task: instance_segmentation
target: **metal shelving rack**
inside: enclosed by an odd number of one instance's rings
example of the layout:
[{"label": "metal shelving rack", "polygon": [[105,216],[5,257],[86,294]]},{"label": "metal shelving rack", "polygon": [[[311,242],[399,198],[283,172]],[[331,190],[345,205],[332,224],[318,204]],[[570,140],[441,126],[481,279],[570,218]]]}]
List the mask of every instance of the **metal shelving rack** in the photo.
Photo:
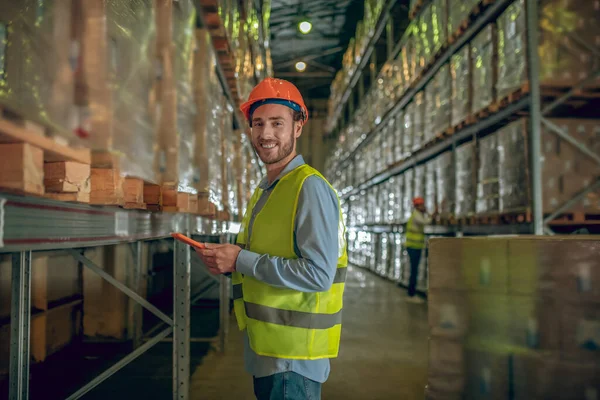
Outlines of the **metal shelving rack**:
[{"label": "metal shelving rack", "polygon": [[[137,276],[141,267],[141,243],[147,241],[169,239],[171,232],[179,232],[206,241],[227,242],[237,224],[203,219],[197,216],[186,214],[152,213],[65,203],[44,199],[0,194],[0,253],[12,253],[11,341],[10,346],[9,394],[11,400],[24,400],[29,398],[29,379],[30,349],[29,327],[31,316],[31,270],[32,252],[43,250],[65,250],[83,265],[99,275],[168,325],[164,329],[70,396],[68,400],[80,398],[129,363],[172,334],[173,350],[173,399],[186,400],[189,394],[191,277],[190,247],[177,241],[173,243],[174,257],[173,317],[165,314],[134,291],[114,278],[81,253],[84,248],[128,243],[132,245]],[[228,329],[229,281],[222,276],[219,280],[220,286],[220,323],[219,336],[213,339],[223,350]]]},{"label": "metal shelving rack", "polygon": [[[503,232],[518,233],[532,233],[536,235],[553,234],[548,224],[583,198],[586,194],[600,187],[600,180],[596,181],[568,201],[561,205],[550,215],[544,218],[542,207],[543,202],[541,163],[541,129],[542,123],[551,131],[574,146],[583,154],[600,164],[600,157],[545,117],[572,97],[577,91],[600,77],[600,69],[593,72],[587,79],[583,80],[542,108],[539,73],[538,42],[538,27],[538,0],[526,0],[527,16],[526,23],[527,41],[525,58],[528,66],[529,93],[507,107],[458,131],[430,147],[420,149],[409,157],[379,173],[340,195],[345,200],[360,194],[364,190],[381,183],[392,177],[429,160],[446,151],[455,151],[457,145],[482,137],[495,131],[508,123],[520,112],[527,112],[530,124],[529,131],[529,149],[532,216],[533,224],[521,224],[517,227],[493,225],[454,227],[458,231],[473,234],[499,234]],[[492,22],[516,0],[495,0],[471,23],[467,29],[434,60],[418,82],[413,83],[400,99],[386,113],[374,129],[366,133],[365,137],[351,153],[337,164],[336,169],[343,170],[353,161],[357,153],[376,136],[396,113],[406,107],[419,91],[423,90],[442,66],[450,60],[451,56],[467,44],[485,27]],[[395,59],[401,49],[403,38],[390,54],[389,60]],[[592,44],[587,44],[587,48],[596,56],[600,58],[600,51]]]}]

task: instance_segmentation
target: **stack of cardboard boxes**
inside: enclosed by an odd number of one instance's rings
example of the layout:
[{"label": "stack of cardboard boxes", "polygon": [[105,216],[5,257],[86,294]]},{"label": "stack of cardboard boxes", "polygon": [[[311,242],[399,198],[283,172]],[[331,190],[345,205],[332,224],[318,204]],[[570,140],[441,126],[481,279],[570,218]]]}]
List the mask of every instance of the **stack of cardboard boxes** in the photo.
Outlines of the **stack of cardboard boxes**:
[{"label": "stack of cardboard boxes", "polygon": [[430,239],[429,287],[430,360],[427,393],[429,399],[595,399],[600,392],[600,312],[600,265],[597,254],[600,245],[596,238],[540,238],[528,237],[496,238],[491,237],[462,239]]}]

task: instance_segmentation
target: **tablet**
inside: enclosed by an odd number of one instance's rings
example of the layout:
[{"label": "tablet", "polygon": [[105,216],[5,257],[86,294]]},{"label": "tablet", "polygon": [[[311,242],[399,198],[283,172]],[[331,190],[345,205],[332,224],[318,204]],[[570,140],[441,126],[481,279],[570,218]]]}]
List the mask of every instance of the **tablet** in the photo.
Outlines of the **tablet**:
[{"label": "tablet", "polygon": [[195,241],[188,237],[180,233],[171,233],[171,236],[175,239],[187,244],[195,248],[204,249],[205,245],[202,243]]}]

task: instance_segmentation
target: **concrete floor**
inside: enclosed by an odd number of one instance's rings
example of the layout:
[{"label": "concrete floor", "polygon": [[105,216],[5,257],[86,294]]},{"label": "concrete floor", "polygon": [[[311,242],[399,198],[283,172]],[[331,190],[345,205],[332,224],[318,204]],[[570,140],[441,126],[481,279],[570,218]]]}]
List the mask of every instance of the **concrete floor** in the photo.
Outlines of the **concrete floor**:
[{"label": "concrete floor", "polygon": [[[350,268],[346,286],[342,338],[340,356],[332,362],[332,372],[330,378],[323,388],[323,399],[365,400],[422,399],[426,380],[427,366],[427,306],[405,303],[405,290],[398,288],[393,284],[360,269]],[[191,400],[208,399],[212,400],[253,399],[252,381],[243,368],[243,350],[241,334],[232,319],[226,354],[210,353],[192,375]]]}]

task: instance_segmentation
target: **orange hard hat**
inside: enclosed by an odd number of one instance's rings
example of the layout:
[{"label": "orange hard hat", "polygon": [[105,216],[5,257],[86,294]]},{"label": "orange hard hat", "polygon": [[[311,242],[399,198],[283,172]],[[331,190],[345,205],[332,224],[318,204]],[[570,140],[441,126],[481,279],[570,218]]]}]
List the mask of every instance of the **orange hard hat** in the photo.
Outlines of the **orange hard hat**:
[{"label": "orange hard hat", "polygon": [[424,203],[424,199],[421,197],[415,197],[413,200],[413,204],[414,206],[423,205]]},{"label": "orange hard hat", "polygon": [[302,113],[303,118],[302,125],[308,120],[308,111],[301,94],[297,87],[290,82],[285,80],[267,77],[256,86],[251,92],[247,101],[241,105],[240,109],[244,114],[247,120],[251,122],[251,116],[256,108],[265,104],[279,104],[287,106],[294,110]]}]

